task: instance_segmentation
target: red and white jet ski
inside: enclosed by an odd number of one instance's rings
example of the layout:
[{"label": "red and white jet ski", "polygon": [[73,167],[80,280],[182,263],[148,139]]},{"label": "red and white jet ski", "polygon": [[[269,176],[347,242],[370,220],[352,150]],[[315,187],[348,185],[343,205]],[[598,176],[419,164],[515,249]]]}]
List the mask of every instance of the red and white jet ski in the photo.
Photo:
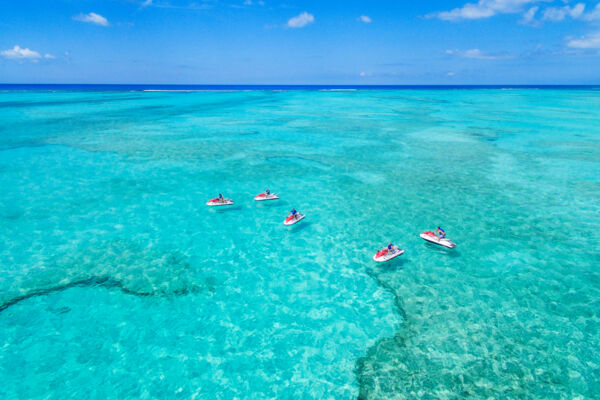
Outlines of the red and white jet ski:
[{"label": "red and white jet ski", "polygon": [[427,231],[420,234],[420,237],[429,242],[443,246],[447,248],[453,248],[457,245],[450,240],[446,238],[439,238],[435,233],[430,231]]},{"label": "red and white jet ski", "polygon": [[254,199],[255,201],[259,201],[274,200],[279,199],[279,197],[278,195],[274,193],[270,193],[268,194],[263,192],[263,193],[258,194]]},{"label": "red and white jet ski", "polygon": [[219,198],[215,198],[210,200],[205,204],[208,206],[222,206],[233,205],[234,203],[234,201],[228,198],[218,199]]},{"label": "red and white jet ski", "polygon": [[396,247],[394,247],[390,250],[386,248],[385,248],[377,252],[373,258],[374,261],[379,263],[388,261],[398,256],[402,255],[405,251]]},{"label": "red and white jet ski", "polygon": [[290,215],[285,219],[283,223],[288,226],[291,225],[295,224],[306,217],[305,216],[304,214],[297,213],[294,215]]}]

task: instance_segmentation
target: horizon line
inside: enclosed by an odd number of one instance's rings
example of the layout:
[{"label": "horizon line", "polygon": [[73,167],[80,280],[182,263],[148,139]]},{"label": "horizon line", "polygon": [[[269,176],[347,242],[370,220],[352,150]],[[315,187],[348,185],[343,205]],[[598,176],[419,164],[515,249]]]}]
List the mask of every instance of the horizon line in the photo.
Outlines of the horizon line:
[{"label": "horizon line", "polygon": [[259,83],[173,83],[79,83],[75,82],[65,83],[28,83],[24,82],[16,83],[8,83],[0,82],[0,85],[119,85],[142,86],[146,85],[159,86],[249,86],[600,86],[600,83],[596,84],[571,84],[561,83],[557,84],[549,83],[484,83],[458,84],[448,84],[444,83],[436,84],[350,84],[332,84],[298,83],[269,83],[265,84]]},{"label": "horizon line", "polygon": [[346,88],[350,89],[355,88],[466,88],[575,88],[600,88],[600,84],[250,84],[192,84],[170,83],[0,83],[0,88],[23,87],[121,87],[144,88],[166,88],[173,87],[188,88],[192,87],[197,88],[339,88],[341,89]]}]

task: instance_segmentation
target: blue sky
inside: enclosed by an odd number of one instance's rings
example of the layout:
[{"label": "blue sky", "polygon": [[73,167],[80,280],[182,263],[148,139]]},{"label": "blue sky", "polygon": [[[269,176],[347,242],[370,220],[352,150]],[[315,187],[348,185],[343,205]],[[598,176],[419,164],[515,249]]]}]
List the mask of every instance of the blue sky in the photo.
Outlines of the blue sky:
[{"label": "blue sky", "polygon": [[0,83],[121,83],[196,84],[600,84],[600,0],[578,2],[561,0],[386,1],[164,0],[2,0],[0,4]]}]

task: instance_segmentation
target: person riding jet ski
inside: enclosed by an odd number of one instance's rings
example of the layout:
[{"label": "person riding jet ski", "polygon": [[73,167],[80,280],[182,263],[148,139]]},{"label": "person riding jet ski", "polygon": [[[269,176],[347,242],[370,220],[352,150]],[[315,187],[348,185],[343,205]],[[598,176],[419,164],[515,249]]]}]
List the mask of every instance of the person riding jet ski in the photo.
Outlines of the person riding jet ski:
[{"label": "person riding jet ski", "polygon": [[436,232],[436,233],[440,239],[442,239],[446,237],[446,233],[442,228],[438,226]]},{"label": "person riding jet ski", "polygon": [[394,245],[390,242],[387,247],[388,251],[391,252],[392,252],[399,248],[398,247]]}]

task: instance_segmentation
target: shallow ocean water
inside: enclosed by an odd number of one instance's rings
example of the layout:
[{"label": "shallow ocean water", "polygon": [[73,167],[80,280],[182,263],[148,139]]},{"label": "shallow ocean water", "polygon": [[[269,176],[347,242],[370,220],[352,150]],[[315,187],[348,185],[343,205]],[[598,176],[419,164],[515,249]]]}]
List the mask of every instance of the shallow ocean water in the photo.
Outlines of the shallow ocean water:
[{"label": "shallow ocean water", "polygon": [[[0,92],[0,356],[0,397],[8,399],[127,398],[263,399],[268,398],[455,399],[460,398],[583,399],[600,397],[600,100],[597,90],[479,90],[239,91],[217,92]],[[424,243],[417,234],[441,224],[458,246],[452,251]],[[372,263],[373,253],[391,240],[407,251],[403,256],[383,265]],[[220,192],[237,202],[230,209],[209,209],[204,203]],[[291,229],[281,223],[292,206],[308,215]],[[252,197],[267,187],[281,196],[278,202],[254,203]]]}]

